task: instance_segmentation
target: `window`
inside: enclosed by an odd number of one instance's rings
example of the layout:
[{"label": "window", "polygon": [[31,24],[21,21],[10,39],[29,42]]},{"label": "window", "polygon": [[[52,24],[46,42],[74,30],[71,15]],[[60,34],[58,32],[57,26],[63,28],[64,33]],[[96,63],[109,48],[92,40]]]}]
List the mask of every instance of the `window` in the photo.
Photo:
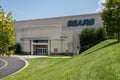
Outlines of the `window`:
[{"label": "window", "polygon": [[33,43],[48,43],[48,40],[33,40]]},{"label": "window", "polygon": [[58,52],[58,48],[54,48],[54,52],[57,53]]}]

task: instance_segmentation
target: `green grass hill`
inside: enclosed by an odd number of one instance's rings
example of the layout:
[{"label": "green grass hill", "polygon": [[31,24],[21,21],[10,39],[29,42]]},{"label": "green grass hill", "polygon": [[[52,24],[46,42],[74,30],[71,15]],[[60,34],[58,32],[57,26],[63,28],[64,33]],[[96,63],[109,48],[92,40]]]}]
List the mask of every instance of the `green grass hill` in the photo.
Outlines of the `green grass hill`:
[{"label": "green grass hill", "polygon": [[117,40],[114,40],[110,39],[112,40],[107,40],[100,43],[82,53],[78,56],[71,58],[67,59],[53,58],[44,58],[30,59],[28,60],[30,64],[29,65],[27,68],[20,72],[16,74],[11,75],[1,80],[120,80],[120,43],[117,42]]}]

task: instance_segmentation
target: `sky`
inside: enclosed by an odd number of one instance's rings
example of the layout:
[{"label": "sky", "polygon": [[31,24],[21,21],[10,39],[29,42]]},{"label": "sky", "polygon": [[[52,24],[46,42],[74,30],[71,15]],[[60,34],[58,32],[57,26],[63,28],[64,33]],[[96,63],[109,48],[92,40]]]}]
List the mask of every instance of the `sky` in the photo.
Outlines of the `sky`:
[{"label": "sky", "polygon": [[98,13],[102,8],[101,3],[105,1],[106,0],[0,0],[0,4],[3,8],[6,13],[9,13],[7,12],[12,11],[12,15],[15,20],[18,21],[23,20],[36,19],[49,18],[56,17],[67,16],[76,15],[87,14]]}]

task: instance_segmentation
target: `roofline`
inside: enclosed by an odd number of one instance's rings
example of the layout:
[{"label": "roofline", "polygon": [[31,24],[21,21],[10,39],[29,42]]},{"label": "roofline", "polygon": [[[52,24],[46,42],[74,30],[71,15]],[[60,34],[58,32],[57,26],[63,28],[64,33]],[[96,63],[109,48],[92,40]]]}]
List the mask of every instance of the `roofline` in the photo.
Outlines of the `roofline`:
[{"label": "roofline", "polygon": [[24,20],[17,21],[15,22],[20,22],[31,21],[42,20],[51,19],[64,18],[69,17],[82,16],[90,15],[101,14],[99,13],[92,13],[88,14],[84,14],[76,15],[64,16],[59,17],[61,16],[57,17],[46,18],[36,19]]}]

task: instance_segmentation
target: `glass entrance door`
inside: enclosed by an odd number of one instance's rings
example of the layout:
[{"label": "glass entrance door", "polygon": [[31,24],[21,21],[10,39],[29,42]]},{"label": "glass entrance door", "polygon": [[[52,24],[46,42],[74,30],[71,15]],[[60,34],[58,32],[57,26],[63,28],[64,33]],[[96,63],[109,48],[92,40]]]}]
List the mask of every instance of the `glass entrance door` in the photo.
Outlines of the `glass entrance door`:
[{"label": "glass entrance door", "polygon": [[33,48],[35,56],[36,55],[48,55],[48,45],[34,45]]},{"label": "glass entrance door", "polygon": [[47,55],[48,51],[48,48],[37,48],[36,51],[38,55]]}]

